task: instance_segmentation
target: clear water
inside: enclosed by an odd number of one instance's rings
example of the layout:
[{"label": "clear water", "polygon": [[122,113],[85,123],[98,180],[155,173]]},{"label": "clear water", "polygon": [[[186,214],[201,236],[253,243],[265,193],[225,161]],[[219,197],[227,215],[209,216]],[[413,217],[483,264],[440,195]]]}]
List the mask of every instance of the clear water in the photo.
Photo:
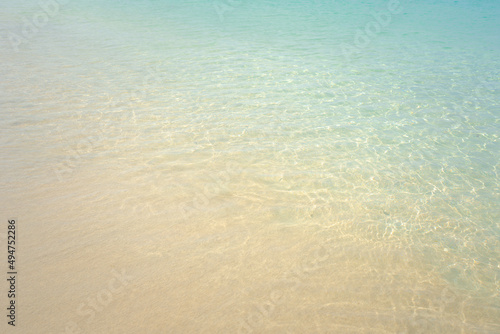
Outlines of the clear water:
[{"label": "clear water", "polygon": [[[61,1],[43,12],[37,1],[3,1],[0,5],[1,218],[17,217],[19,224],[19,315],[17,329],[28,333],[500,333],[500,216],[499,199],[500,2],[490,0],[352,1],[302,0],[286,1],[207,0],[203,1],[115,0]],[[130,277],[119,290],[112,289],[118,271]]]}]

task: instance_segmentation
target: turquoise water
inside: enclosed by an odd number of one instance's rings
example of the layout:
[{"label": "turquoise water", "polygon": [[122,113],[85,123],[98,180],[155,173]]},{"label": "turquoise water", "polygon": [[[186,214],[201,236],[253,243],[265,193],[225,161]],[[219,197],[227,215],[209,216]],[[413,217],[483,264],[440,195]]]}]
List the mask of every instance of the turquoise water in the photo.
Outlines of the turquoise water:
[{"label": "turquoise water", "polygon": [[[26,333],[172,333],[500,333],[500,193],[499,188],[500,2],[484,0],[360,1],[250,1],[244,0],[166,1],[156,0],[86,1],[18,2],[7,0],[0,4],[0,32],[1,217],[20,220],[19,262],[22,278],[19,329]],[[109,288],[114,270],[124,270],[133,278],[119,293]]]}]

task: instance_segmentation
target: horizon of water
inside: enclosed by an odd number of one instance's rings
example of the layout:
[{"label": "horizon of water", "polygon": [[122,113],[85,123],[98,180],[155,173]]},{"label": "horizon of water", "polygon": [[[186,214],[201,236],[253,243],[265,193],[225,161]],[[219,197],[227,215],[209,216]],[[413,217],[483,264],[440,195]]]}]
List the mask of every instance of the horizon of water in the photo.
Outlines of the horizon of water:
[{"label": "horizon of water", "polygon": [[[18,218],[19,292],[18,329],[25,333],[495,333],[500,331],[499,184],[500,3],[486,0],[358,1],[195,0],[191,1],[130,0],[98,1],[6,1],[0,3],[0,37],[1,211],[2,219]],[[10,330],[4,320],[0,327]]]}]

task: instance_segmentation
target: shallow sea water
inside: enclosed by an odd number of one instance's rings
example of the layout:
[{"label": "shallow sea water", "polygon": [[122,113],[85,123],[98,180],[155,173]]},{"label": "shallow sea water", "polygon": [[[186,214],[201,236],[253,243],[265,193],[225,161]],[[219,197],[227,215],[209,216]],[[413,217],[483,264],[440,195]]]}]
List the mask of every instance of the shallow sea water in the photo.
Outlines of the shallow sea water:
[{"label": "shallow sea water", "polygon": [[[499,197],[500,3],[493,1],[401,0],[391,14],[389,1],[226,1],[61,1],[45,15],[37,1],[6,1],[0,4],[0,34],[1,218],[18,218],[19,292],[18,329],[27,333],[500,333],[500,218]],[[4,318],[0,327],[10,331]]]}]

